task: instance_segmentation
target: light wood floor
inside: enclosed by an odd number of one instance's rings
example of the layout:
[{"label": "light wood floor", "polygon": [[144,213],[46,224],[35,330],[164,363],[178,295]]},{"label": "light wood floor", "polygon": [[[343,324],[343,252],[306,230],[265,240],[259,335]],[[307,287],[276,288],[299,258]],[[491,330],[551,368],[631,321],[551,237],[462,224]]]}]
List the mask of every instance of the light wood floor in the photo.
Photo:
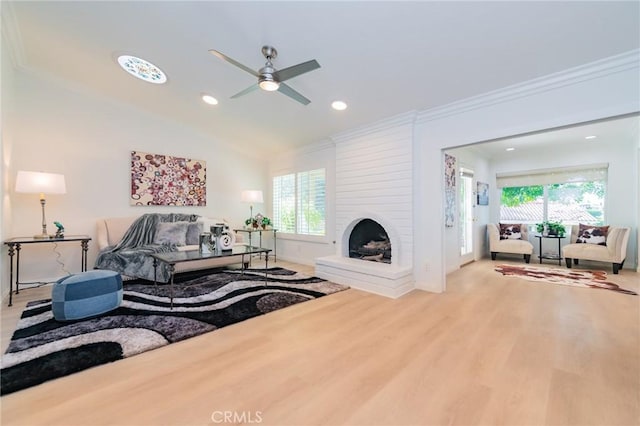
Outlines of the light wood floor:
[{"label": "light wood floor", "polygon": [[[281,425],[639,425],[640,421],[640,298],[601,290],[529,282],[493,272],[493,266],[501,262],[479,261],[448,276],[448,292],[440,295],[415,291],[395,301],[352,289],[261,316],[214,332],[1,397],[2,425],[192,425],[223,424],[224,416],[239,423]],[[2,308],[2,338],[5,343],[26,300],[46,297],[47,288],[23,291],[12,309]],[[640,292],[640,274],[625,270],[619,275],[609,275],[612,282]],[[308,267],[277,262],[279,266],[311,272]]]}]

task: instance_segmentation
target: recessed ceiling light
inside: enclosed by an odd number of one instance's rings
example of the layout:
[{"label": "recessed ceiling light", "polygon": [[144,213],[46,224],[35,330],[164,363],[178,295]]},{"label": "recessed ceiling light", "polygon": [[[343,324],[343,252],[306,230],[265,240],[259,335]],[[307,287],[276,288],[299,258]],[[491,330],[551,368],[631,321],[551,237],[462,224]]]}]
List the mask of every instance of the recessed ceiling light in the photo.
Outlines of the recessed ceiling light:
[{"label": "recessed ceiling light", "polygon": [[123,55],[118,57],[118,62],[121,67],[130,74],[145,81],[156,84],[162,84],[166,82],[167,78],[164,72],[156,66],[145,60],[129,55]]},{"label": "recessed ceiling light", "polygon": [[333,101],[331,105],[334,110],[342,111],[346,109],[347,109],[347,105],[345,102],[341,101]]},{"label": "recessed ceiling light", "polygon": [[202,100],[206,103],[212,105],[216,105],[218,104],[218,100],[212,96],[210,95],[205,95],[207,94],[203,95],[202,96]]},{"label": "recessed ceiling light", "polygon": [[594,139],[598,137],[594,135],[589,135],[591,136],[586,136],[585,139]]},{"label": "recessed ceiling light", "polygon": [[506,148],[506,151],[513,151],[516,149],[512,147],[508,147],[510,148]]}]

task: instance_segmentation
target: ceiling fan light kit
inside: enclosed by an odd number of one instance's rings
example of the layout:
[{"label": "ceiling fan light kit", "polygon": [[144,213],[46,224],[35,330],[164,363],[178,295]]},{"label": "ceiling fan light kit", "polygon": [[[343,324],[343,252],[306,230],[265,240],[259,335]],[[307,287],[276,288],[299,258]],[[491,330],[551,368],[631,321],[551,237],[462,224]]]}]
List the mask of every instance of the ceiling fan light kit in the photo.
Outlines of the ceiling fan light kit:
[{"label": "ceiling fan light kit", "polygon": [[233,65],[258,78],[258,82],[246,89],[245,89],[230,98],[236,98],[252,92],[257,88],[267,91],[277,91],[304,105],[308,105],[311,101],[295,90],[283,82],[321,67],[315,59],[289,67],[278,71],[273,67],[272,60],[277,57],[277,50],[271,46],[262,46],[262,53],[266,60],[265,65],[257,72],[222,53],[216,50],[208,51],[221,59]]}]

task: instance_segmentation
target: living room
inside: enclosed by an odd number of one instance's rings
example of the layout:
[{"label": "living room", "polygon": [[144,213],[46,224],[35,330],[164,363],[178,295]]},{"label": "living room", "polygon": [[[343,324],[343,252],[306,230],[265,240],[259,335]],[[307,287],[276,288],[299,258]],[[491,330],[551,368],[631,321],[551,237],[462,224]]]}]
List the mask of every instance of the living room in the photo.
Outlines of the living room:
[{"label": "living room", "polygon": [[[283,173],[325,168],[327,177],[326,236],[314,238],[286,234],[278,237],[278,259],[315,268],[316,259],[335,256],[342,250],[341,238],[351,219],[338,189],[345,164],[341,155],[364,141],[399,153],[407,174],[393,184],[403,188],[403,207],[386,211],[391,195],[361,208],[392,219],[403,257],[401,268],[410,271],[412,289],[447,294],[448,275],[460,268],[457,226],[444,227],[445,194],[443,188],[444,152],[452,153],[475,168],[477,180],[490,183],[490,205],[479,211],[476,258],[489,257],[484,243],[485,224],[499,221],[499,196],[495,182],[495,172],[602,163],[609,163],[607,223],[632,228],[625,271],[635,272],[638,266],[639,183],[640,145],[637,134],[614,149],[607,142],[581,150],[584,140],[554,149],[553,159],[514,152],[517,158],[497,162],[468,153],[472,145],[636,114],[640,111],[638,74],[640,59],[637,41],[603,50],[609,54],[526,79],[511,81],[506,77],[502,86],[452,99],[443,104],[427,106],[412,105],[389,116],[361,115],[352,127],[340,127],[302,145],[269,147],[243,133],[234,140],[228,127],[252,127],[245,122],[231,121],[220,137],[191,125],[181,111],[171,110],[152,85],[143,86],[115,67],[100,72],[121,74],[119,84],[159,105],[154,111],[127,102],[127,96],[110,97],[108,85],[90,88],[86,81],[70,80],[38,70],[38,57],[16,54],[15,38],[5,36],[7,15],[3,2],[2,73],[2,169],[3,183],[1,239],[35,234],[40,228],[41,212],[37,196],[13,191],[18,170],[40,170],[65,174],[67,194],[48,196],[46,206],[48,226],[55,220],[63,223],[68,234],[86,234],[94,238],[98,218],[136,215],[149,212],[168,213],[177,210],[169,206],[148,208],[130,205],[130,154],[132,150],[202,159],[207,162],[207,207],[182,207],[179,211],[227,219],[235,227],[240,227],[250,211],[239,195],[246,189],[262,189],[265,201],[253,210],[272,215],[272,178]],[[21,277],[24,281],[51,280],[62,272],[48,248],[29,248],[21,260]],[[76,248],[59,246],[67,270],[80,271],[80,260]],[[9,290],[9,264],[6,247],[2,247],[2,295],[5,300]],[[279,96],[255,100],[260,108],[275,110],[292,100]],[[298,110],[276,126],[285,133],[286,122],[294,122],[305,113]],[[89,265],[93,265],[98,249],[92,241],[89,246]],[[241,89],[246,82],[234,80],[229,95]],[[23,28],[24,43],[37,44],[31,37],[28,28]],[[400,286],[389,291],[391,297],[399,297],[406,291]],[[189,78],[185,70],[176,70],[176,80]],[[384,52],[381,57],[389,56],[388,67],[393,69],[393,52]],[[432,88],[426,86],[419,95],[429,99]],[[311,90],[313,84],[301,80],[299,88]],[[218,47],[213,39],[205,43],[209,49]],[[302,59],[317,57],[312,48]],[[224,119],[214,117],[217,126],[223,127]],[[215,64],[234,73],[229,64]],[[203,117],[212,114],[203,103]],[[257,44],[254,60],[261,62]],[[112,49],[130,48],[123,44]]]}]

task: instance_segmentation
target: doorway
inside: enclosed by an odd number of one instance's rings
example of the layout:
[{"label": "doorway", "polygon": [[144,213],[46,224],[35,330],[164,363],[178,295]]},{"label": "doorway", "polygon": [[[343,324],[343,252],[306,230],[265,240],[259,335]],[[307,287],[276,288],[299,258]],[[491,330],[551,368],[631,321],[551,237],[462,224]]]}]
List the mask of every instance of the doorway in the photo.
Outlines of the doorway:
[{"label": "doorway", "polygon": [[475,220],[474,210],[475,208],[474,175],[473,170],[464,167],[460,167],[460,186],[459,199],[460,225],[459,229],[460,253],[460,265],[474,261],[474,252],[473,227]]}]

